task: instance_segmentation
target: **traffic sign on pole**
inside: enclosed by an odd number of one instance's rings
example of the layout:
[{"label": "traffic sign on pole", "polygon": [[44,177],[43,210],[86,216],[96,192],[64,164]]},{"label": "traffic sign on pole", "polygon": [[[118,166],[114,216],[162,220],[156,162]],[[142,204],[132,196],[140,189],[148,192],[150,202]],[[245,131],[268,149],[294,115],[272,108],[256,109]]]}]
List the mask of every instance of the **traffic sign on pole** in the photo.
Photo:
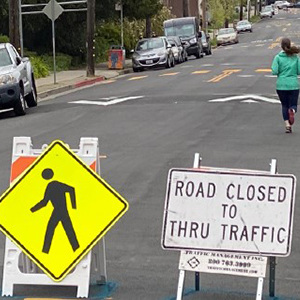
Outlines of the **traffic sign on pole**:
[{"label": "traffic sign on pole", "polygon": [[0,198],[0,229],[12,240],[50,277],[55,281],[60,281],[68,274],[128,209],[128,203],[94,171],[88,166],[61,141],[54,141],[33,163],[26,171],[15,180],[13,184]]},{"label": "traffic sign on pole", "polygon": [[169,173],[162,236],[162,245],[164,249],[183,249],[232,252],[272,256],[286,256],[290,254],[291,247],[296,178],[292,175],[275,175],[243,171],[231,171],[210,170],[172,169]]}]

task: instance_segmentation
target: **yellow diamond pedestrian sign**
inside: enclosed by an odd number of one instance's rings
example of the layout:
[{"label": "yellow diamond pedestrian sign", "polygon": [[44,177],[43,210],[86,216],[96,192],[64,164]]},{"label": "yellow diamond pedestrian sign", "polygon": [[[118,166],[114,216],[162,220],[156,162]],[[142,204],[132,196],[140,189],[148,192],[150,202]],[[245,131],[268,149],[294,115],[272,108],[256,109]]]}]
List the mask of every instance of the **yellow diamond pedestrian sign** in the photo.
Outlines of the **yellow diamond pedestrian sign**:
[{"label": "yellow diamond pedestrian sign", "polygon": [[54,141],[41,155],[14,183],[0,198],[0,229],[13,241],[49,276],[55,281],[61,281],[105,234],[128,209],[128,203],[110,186],[75,154],[62,141]]}]

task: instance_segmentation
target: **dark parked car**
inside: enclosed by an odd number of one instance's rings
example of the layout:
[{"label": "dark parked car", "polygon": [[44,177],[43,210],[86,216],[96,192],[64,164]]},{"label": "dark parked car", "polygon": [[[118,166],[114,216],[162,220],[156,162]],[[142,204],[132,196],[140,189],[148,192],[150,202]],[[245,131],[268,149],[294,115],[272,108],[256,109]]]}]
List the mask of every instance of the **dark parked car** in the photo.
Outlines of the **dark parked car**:
[{"label": "dark parked car", "polygon": [[181,38],[185,45],[188,55],[189,56],[194,55],[197,59],[203,57],[203,48],[201,40],[201,32],[199,32],[199,20],[195,17],[184,17],[182,18],[170,19],[163,22],[165,36],[177,36]]},{"label": "dark parked car", "polygon": [[175,59],[177,63],[181,63],[188,60],[188,57],[185,45],[184,44],[178,36],[168,36],[167,38],[170,43],[173,49],[174,45],[173,47],[174,43],[178,50],[178,53],[177,56],[173,50],[175,58]]},{"label": "dark parked car", "polygon": [[294,4],[294,8],[300,8],[300,1]]},{"label": "dark parked car", "polygon": [[145,68],[164,67],[169,68],[175,66],[175,60],[174,55],[172,51],[172,48],[166,37],[156,37],[154,38],[149,38],[141,39],[137,44],[135,50],[133,50],[132,60],[133,70],[134,72],[141,71]]},{"label": "dark parked car", "polygon": [[211,55],[212,53],[211,46],[210,35],[205,33],[204,31],[201,31],[202,35],[201,37],[203,48],[203,52],[207,55]]}]

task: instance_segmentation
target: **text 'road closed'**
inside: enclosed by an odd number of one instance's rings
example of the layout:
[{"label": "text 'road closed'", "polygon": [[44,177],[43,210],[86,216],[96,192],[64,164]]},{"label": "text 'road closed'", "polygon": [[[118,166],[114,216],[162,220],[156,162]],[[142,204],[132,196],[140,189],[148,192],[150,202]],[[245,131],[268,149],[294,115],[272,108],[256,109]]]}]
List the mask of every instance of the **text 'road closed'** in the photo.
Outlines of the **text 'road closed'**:
[{"label": "text 'road closed'", "polygon": [[169,174],[162,237],[162,246],[166,249],[192,249],[241,252],[268,255],[285,256],[289,254],[291,244],[294,200],[295,196],[295,177],[291,175],[271,175],[257,172],[248,174],[244,172],[208,171],[186,169],[172,169]]}]

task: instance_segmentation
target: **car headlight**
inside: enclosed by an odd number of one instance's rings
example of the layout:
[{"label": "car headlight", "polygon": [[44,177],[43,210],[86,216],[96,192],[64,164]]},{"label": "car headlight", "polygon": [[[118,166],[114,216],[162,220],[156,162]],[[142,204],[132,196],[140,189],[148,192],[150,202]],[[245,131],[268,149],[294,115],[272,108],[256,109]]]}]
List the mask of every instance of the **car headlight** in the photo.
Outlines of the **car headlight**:
[{"label": "car headlight", "polygon": [[197,43],[197,39],[195,38],[194,38],[190,40],[190,43],[193,44]]},{"label": "car headlight", "polygon": [[207,42],[203,42],[202,44],[205,48],[206,46],[207,48],[208,44]]},{"label": "car headlight", "polygon": [[165,56],[166,54],[166,53],[162,51],[163,52],[158,52],[157,55],[160,56]]},{"label": "car headlight", "polygon": [[15,83],[17,82],[16,78],[11,75],[13,74],[7,74],[5,75],[1,75],[0,78],[0,85],[10,84]]},{"label": "car headlight", "polygon": [[137,59],[141,56],[138,54],[133,54],[132,58],[135,59]]}]

